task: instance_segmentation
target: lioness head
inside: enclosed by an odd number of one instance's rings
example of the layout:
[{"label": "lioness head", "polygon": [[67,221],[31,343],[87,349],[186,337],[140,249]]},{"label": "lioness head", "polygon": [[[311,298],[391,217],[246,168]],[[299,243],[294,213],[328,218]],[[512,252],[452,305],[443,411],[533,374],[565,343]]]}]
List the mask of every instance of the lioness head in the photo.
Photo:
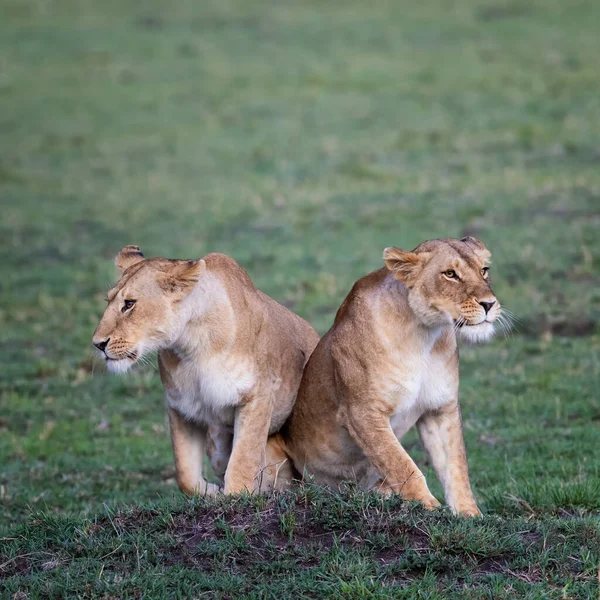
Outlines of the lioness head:
[{"label": "lioness head", "polygon": [[117,256],[115,261],[121,275],[119,281],[107,294],[108,305],[93,337],[93,343],[105,358],[108,369],[117,373],[124,373],[145,354],[165,347],[172,343],[181,332],[181,313],[177,306],[192,290],[206,266],[205,260],[172,260],[161,258],[145,259],[138,246],[125,246]]},{"label": "lioness head", "polygon": [[485,341],[494,334],[494,321],[501,315],[501,307],[490,287],[489,264],[491,254],[480,240],[473,237],[466,237],[462,239],[441,239],[424,242],[410,253],[394,247],[384,249],[384,260],[388,269],[409,288],[409,303],[413,311],[424,325],[432,327],[453,323],[463,336],[470,341]]}]

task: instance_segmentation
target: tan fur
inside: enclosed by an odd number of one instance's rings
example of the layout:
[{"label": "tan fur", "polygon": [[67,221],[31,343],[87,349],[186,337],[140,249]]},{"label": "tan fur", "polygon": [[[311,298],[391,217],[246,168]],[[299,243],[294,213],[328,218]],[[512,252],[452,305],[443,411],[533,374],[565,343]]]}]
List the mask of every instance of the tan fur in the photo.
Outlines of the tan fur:
[{"label": "tan fur", "polygon": [[[386,267],[359,280],[341,306],[332,327],[319,343],[306,367],[292,414],[278,437],[277,443],[291,458],[298,471],[312,476],[317,483],[336,486],[344,480],[354,480],[365,489],[374,488],[385,494],[397,492],[407,499],[421,501],[428,509],[440,505],[429,490],[422,473],[401,445],[402,436],[415,424],[444,488],[447,503],[455,513],[478,516],[479,512],[470,487],[458,401],[458,356],[456,329],[472,340],[483,340],[491,335],[500,307],[489,285],[486,268],[490,255],[480,240],[465,238],[461,240],[444,239],[426,242],[410,253],[389,247],[384,253]],[[487,314],[481,302],[494,302]],[[460,279],[448,277],[448,270],[454,270]]]},{"label": "tan fur", "polygon": [[160,374],[165,389],[178,485],[186,493],[216,493],[218,486],[207,483],[202,473],[203,456],[207,450],[214,471],[224,484],[225,493],[277,487],[280,473],[284,482],[291,476],[291,467],[275,441],[266,448],[268,435],[277,432],[290,413],[305,364],[318,341],[318,336],[308,323],[257,289],[246,273],[233,259],[221,254],[209,254],[200,260],[145,259],[138,246],[126,246],[117,257],[116,263],[121,272],[121,279],[108,294],[108,305],[92,340],[106,359],[109,370],[121,373],[153,351],[157,351]]}]

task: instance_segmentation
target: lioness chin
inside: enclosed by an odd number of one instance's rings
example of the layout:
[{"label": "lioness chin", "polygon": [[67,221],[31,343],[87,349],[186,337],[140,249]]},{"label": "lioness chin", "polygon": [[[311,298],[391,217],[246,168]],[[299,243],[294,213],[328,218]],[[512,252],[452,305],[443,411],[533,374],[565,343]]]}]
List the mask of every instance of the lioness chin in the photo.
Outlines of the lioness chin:
[{"label": "lioness chin", "polygon": [[456,335],[460,334],[470,341],[486,341],[494,332],[494,321],[500,316],[500,305],[490,287],[489,266],[490,253],[478,239],[467,237],[462,239],[442,239],[425,242],[411,252],[388,247],[384,252],[385,267],[359,280],[341,306],[332,327],[318,344],[305,369],[295,405],[290,418],[277,437],[299,472],[309,474],[318,483],[338,486],[343,480],[354,480],[365,489],[373,488],[385,494],[398,493],[407,499],[420,501],[429,509],[440,505],[430,492],[423,475],[399,441],[415,423],[444,489],[447,503],[456,514],[480,515],[470,487],[458,400],[459,371]]},{"label": "lioness chin", "polygon": [[267,450],[267,437],[278,430],[290,413],[305,364],[319,338],[308,323],[257,289],[244,270],[233,259],[215,252],[197,260],[145,259],[138,246],[127,246],[117,256],[116,263],[121,275],[117,285],[108,292],[108,305],[92,340],[104,358],[109,370],[121,374],[152,352],[157,351],[160,374],[165,390],[177,479],[180,489],[188,494],[217,492],[220,487],[206,482],[201,469],[206,449],[214,471],[224,484],[225,493],[262,490],[277,486],[278,469],[282,468],[281,477],[290,466],[269,464],[266,456],[285,459],[276,444]]}]

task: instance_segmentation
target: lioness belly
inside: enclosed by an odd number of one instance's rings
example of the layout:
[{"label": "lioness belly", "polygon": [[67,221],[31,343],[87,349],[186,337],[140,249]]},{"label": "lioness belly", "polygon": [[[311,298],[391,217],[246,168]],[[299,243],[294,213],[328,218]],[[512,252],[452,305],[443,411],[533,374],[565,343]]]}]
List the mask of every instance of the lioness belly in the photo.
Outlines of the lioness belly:
[{"label": "lioness belly", "polygon": [[360,448],[350,436],[347,430],[333,419],[321,421],[322,429],[307,437],[300,430],[297,436],[292,435],[288,440],[287,451],[292,459],[295,468],[303,477],[307,477],[316,484],[337,487],[344,481],[353,481],[363,488],[365,478],[370,468],[370,463]]},{"label": "lioness belly", "polygon": [[[310,479],[315,483],[332,487],[337,487],[344,481],[355,482],[361,489],[369,488],[370,474],[373,469],[370,462],[357,445],[354,452],[322,454],[317,456],[307,457],[304,463],[304,476],[310,475]],[[375,483],[376,477],[371,484]]]}]

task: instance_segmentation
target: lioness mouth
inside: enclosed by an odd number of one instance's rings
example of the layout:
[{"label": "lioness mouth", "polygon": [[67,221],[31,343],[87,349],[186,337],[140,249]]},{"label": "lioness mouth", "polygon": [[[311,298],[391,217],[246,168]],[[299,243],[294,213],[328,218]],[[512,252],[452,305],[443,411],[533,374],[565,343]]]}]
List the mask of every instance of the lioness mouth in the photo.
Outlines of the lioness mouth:
[{"label": "lioness mouth", "polygon": [[130,353],[129,353],[125,356],[121,358],[113,358],[106,355],[105,356],[106,361],[118,361],[128,359],[133,361],[137,360],[137,352],[132,352]]}]

